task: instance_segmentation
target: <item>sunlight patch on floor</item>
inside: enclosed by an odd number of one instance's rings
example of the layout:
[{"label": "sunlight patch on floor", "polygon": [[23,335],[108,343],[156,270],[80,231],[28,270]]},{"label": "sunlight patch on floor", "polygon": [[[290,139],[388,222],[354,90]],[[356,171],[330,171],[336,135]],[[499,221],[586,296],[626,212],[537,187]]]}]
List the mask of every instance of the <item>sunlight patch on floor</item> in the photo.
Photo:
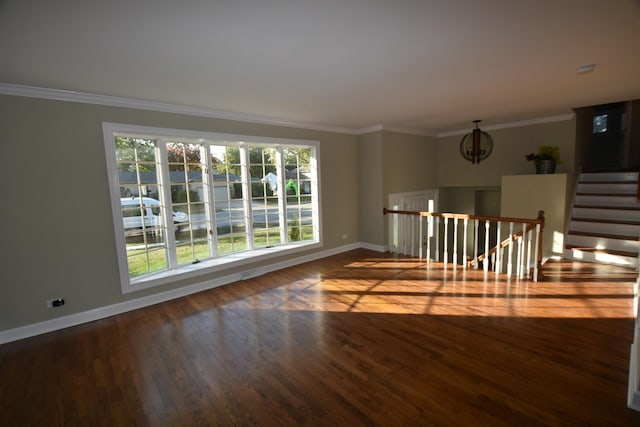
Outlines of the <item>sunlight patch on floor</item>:
[{"label": "sunlight patch on floor", "polygon": [[228,306],[256,309],[296,311],[381,313],[419,315],[539,318],[633,318],[634,281],[637,273],[608,267],[590,266],[575,267],[558,261],[545,269],[545,280],[538,282],[470,269],[432,262],[428,267],[424,260],[412,259],[370,258],[365,260],[350,263],[337,271],[309,276],[263,290],[248,298],[231,302]]},{"label": "sunlight patch on floor", "polygon": [[245,308],[264,309],[341,312],[355,312],[453,316],[477,316],[563,318],[633,318],[633,293],[632,284],[616,283],[614,288],[610,283],[563,283],[560,288],[557,283],[503,282],[407,280],[397,279],[346,279],[326,279],[320,282],[308,281],[296,282],[256,295],[243,304]]}]

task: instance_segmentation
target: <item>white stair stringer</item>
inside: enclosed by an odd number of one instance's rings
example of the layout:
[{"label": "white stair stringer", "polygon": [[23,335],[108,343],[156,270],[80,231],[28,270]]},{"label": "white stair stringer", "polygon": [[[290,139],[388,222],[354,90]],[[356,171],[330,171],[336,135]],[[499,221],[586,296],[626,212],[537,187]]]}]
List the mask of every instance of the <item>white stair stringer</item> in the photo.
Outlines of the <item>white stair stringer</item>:
[{"label": "white stair stringer", "polygon": [[563,256],[568,259],[619,265],[634,268],[640,268],[640,203],[637,199],[638,183],[638,173],[621,172],[619,173],[589,173],[581,174],[576,189],[571,217],[565,237],[565,248]]}]

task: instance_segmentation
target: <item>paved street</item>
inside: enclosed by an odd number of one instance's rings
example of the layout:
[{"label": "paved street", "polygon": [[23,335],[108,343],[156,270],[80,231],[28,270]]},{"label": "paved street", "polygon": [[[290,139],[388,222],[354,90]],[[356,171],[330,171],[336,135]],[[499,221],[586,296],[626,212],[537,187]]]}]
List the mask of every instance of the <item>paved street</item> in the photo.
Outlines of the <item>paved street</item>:
[{"label": "paved street", "polygon": [[[238,226],[244,224],[244,209],[240,200],[232,200],[230,208],[226,208],[220,209],[220,206],[217,207],[216,216],[216,223],[217,227],[225,227],[232,224]],[[279,218],[277,206],[267,205],[259,203],[253,203],[253,224],[265,224],[268,219],[269,224],[277,224]],[[312,208],[311,203],[300,204],[302,205],[287,204],[287,218],[291,219],[298,215],[302,224],[311,223]],[[203,212],[191,215],[191,222],[195,228],[206,228],[206,216]]]}]

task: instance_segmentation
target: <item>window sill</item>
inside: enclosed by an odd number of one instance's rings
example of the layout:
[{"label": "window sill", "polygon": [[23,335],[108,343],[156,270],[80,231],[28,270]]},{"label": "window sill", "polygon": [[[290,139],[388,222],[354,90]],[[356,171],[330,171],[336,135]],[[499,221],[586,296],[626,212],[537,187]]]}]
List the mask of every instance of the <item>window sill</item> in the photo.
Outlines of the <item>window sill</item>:
[{"label": "window sill", "polygon": [[[285,246],[276,246],[267,248],[263,248],[226,255],[218,258],[206,260],[195,264],[184,265],[174,269],[166,270],[136,278],[131,280],[129,285],[123,286],[123,293],[129,293],[191,278],[224,271],[285,255],[293,254],[307,250],[322,247],[321,243],[317,241],[309,241],[311,242],[290,243]],[[246,274],[252,276],[258,275],[254,270],[253,274]]]}]

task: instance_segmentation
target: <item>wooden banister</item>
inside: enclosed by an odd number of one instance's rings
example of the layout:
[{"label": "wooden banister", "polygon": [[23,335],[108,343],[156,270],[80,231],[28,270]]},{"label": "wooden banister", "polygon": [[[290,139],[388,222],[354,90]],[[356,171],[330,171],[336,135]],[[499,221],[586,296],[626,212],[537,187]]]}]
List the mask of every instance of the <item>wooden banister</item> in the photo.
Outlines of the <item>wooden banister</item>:
[{"label": "wooden banister", "polygon": [[[383,214],[399,214],[429,217],[437,217],[455,219],[455,218],[462,219],[466,219],[486,221],[493,221],[521,223],[532,224],[534,225],[540,223],[540,217],[535,219],[525,218],[505,217],[483,216],[468,214],[447,213],[437,212],[408,211],[406,210],[391,210],[383,207]],[[539,211],[539,214],[544,214],[544,211]]]},{"label": "wooden banister", "polygon": [[[477,268],[482,261],[486,272],[489,265],[483,261],[488,261],[490,256],[496,254],[496,264],[500,264],[500,250],[511,245],[521,239],[520,245],[524,245],[524,238],[532,230],[536,230],[535,238],[533,278],[536,282],[541,275],[542,253],[542,236],[545,220],[543,211],[539,211],[536,219],[526,218],[500,217],[453,213],[395,210],[384,208],[382,214],[395,214],[419,217],[445,218],[445,231],[447,227],[447,220],[453,219],[455,225],[460,220],[465,220],[465,234],[466,232],[466,220],[476,220],[476,239],[477,237],[477,225],[484,220],[486,229],[485,236],[485,252],[478,255],[476,250],[476,258],[470,261],[464,259],[463,266],[473,265]],[[501,233],[499,225],[503,223],[510,223],[511,233],[508,237],[489,249],[488,242],[489,222],[498,223],[498,237]],[[513,234],[513,224],[519,224],[523,225],[524,230]],[[454,233],[454,264],[457,264],[456,239]],[[511,253],[510,249],[507,273],[511,274]],[[519,274],[523,274],[523,264],[517,263]],[[445,241],[444,262],[447,263],[446,239]],[[531,251],[532,239],[529,239],[529,251]],[[500,272],[499,266],[494,265],[494,270]],[[436,249],[436,261],[438,260],[437,247]],[[532,268],[528,260],[527,267]],[[466,258],[466,246],[464,256]],[[422,248],[418,253],[422,254]],[[519,257],[524,256],[519,253]]]},{"label": "wooden banister", "polygon": [[[521,231],[511,235],[511,236],[505,239],[499,244],[491,248],[487,254],[483,254],[479,255],[475,261],[481,262],[482,261],[489,256],[492,255],[499,249],[506,248],[504,247],[508,246],[510,241],[515,241],[523,236],[523,232]],[[526,228],[525,233],[527,233],[535,228],[537,224],[529,224]]]}]

